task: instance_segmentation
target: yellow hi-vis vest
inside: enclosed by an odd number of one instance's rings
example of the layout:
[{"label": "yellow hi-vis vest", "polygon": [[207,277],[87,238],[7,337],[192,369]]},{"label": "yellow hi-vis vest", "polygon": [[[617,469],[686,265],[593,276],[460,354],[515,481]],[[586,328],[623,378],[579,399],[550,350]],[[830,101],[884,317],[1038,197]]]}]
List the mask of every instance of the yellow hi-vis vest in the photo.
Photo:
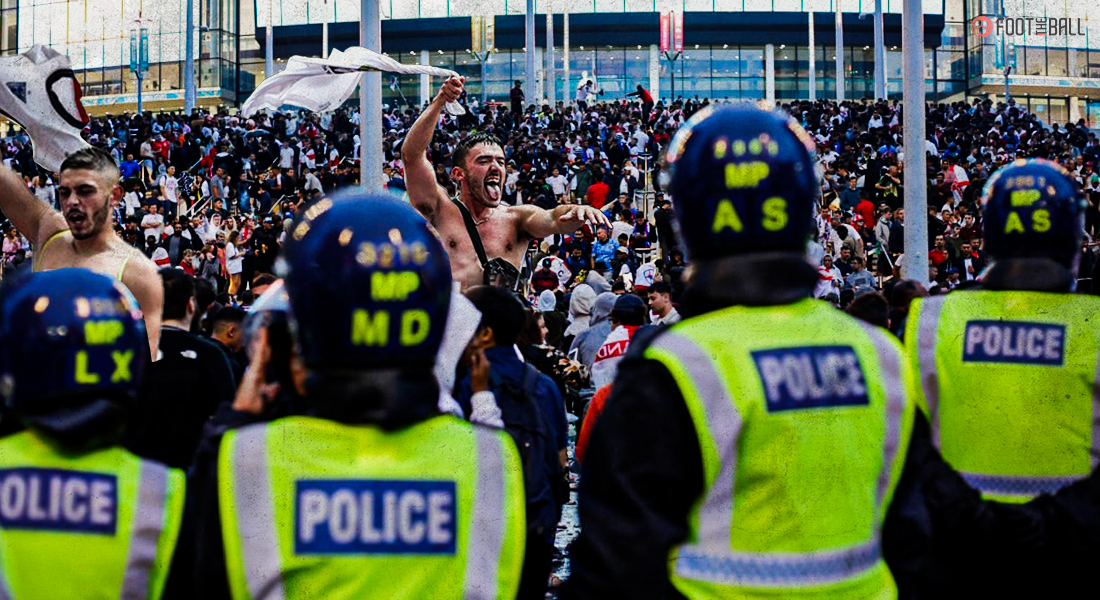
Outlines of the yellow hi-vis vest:
[{"label": "yellow hi-vis vest", "polygon": [[881,555],[881,527],[904,463],[913,417],[911,396],[917,384],[905,375],[900,344],[885,331],[858,321],[821,302],[807,299],[787,306],[730,308],[681,322],[656,339],[645,355],[667,366],[687,402],[703,456],[705,490],[689,516],[691,535],[670,557],[670,578],[680,592],[691,599],[742,598],[895,598],[898,591]]},{"label": "yellow hi-vis vest", "polygon": [[293,417],[225,433],[220,450],[218,472],[220,511],[230,587],[236,600],[298,598],[415,600],[512,599],[518,590],[524,554],[525,523],[522,467],[513,441],[503,432],[472,425],[448,416],[440,416],[391,433],[374,426],[351,426],[315,418]]},{"label": "yellow hi-vis vest", "polygon": [[175,549],[183,513],[185,481],[182,472],[140,458],[121,448],[108,448],[80,455],[67,455],[31,429],[0,440],[0,598],[20,600],[72,598],[89,599],[155,599],[161,597]]},{"label": "yellow hi-vis vest", "polygon": [[1017,291],[969,291],[916,300],[910,310],[905,337],[910,370],[920,378],[934,441],[944,457],[983,497],[1006,502],[1025,502],[1044,492],[1052,492],[1089,474],[1100,463],[1100,298],[1083,295]]}]

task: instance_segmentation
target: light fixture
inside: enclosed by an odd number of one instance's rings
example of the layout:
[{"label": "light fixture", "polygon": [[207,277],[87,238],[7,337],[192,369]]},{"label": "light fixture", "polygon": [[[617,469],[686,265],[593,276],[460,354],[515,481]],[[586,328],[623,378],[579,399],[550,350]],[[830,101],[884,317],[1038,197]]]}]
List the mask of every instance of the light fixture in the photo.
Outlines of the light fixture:
[{"label": "light fixture", "polygon": [[642,49],[642,45],[637,45],[637,49],[640,49],[638,50]]},{"label": "light fixture", "polygon": [[729,45],[728,44],[724,44],[723,47],[723,49],[728,49]]},{"label": "light fixture", "polygon": [[410,55],[415,56],[416,52],[414,51],[410,51]]},{"label": "light fixture", "polygon": [[442,50],[438,50],[438,54],[442,55],[443,53],[443,51]]},{"label": "light fixture", "polygon": [[695,44],[695,49],[699,49],[699,44]]},{"label": "light fixture", "polygon": [[780,47],[780,49],[785,49],[785,44],[781,44]]},{"label": "light fixture", "polygon": [[[582,45],[578,48],[580,48],[580,50],[584,50],[584,46]],[[527,48],[524,48],[524,52],[526,49]]]}]

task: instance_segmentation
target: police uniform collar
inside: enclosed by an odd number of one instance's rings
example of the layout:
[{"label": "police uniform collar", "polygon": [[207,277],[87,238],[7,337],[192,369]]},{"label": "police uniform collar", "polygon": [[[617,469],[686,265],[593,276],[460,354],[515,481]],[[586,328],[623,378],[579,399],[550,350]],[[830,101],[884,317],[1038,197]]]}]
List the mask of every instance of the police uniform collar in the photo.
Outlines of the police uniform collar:
[{"label": "police uniform collar", "polygon": [[723,258],[696,262],[693,266],[693,274],[686,287],[680,312],[685,317],[698,315],[734,305],[753,306],[770,306],[785,305],[810,297],[818,279],[818,273],[806,260],[802,254],[791,252],[767,252],[732,256]]},{"label": "police uniform collar", "polygon": [[1047,258],[1012,258],[995,261],[984,273],[981,280],[981,288],[986,290],[1003,291],[1029,291],[1063,293],[1071,293],[1075,284],[1075,279],[1070,269],[1054,260]]},{"label": "police uniform collar", "polygon": [[439,387],[430,364],[420,367],[363,370],[359,369],[329,369],[313,371],[307,380],[305,404],[313,416],[346,424],[365,425],[377,425],[387,430],[396,430],[422,421],[439,414],[438,403]]},{"label": "police uniform collar", "polygon": [[68,451],[82,453],[116,444],[124,436],[126,421],[126,410],[119,402],[106,398],[89,399],[81,397],[72,397],[70,402],[43,413],[21,416],[27,424],[43,433]]}]

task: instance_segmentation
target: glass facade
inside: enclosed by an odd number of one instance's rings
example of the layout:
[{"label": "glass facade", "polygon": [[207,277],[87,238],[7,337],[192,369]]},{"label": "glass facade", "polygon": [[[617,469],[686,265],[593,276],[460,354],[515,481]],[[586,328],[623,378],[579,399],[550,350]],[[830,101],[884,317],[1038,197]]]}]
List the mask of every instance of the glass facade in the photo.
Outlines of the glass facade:
[{"label": "glass facade", "polygon": [[[762,99],[765,94],[765,48],[761,46],[702,46],[686,49],[682,57],[674,62],[651,52],[648,46],[618,46],[578,47],[570,50],[570,100],[581,78],[596,72],[598,85],[607,97],[619,98],[639,85],[649,88],[650,60],[658,59],[659,98],[694,97],[714,99]],[[483,72],[486,80],[487,100],[506,101],[514,80],[525,80],[525,56],[522,49],[498,49],[482,66],[466,51],[431,51],[430,65],[453,70],[467,77],[466,88],[472,96],[480,97]],[[778,45],[774,48],[776,99],[793,100],[808,97],[809,47]],[[874,53],[869,47],[846,48],[846,98],[872,97]],[[926,88],[930,99],[939,99],[963,92],[966,83],[956,69],[933,69],[939,50],[926,50]],[[824,98],[836,96],[835,49],[818,47],[816,51],[816,96]],[[886,51],[888,88],[891,97],[900,97],[901,83],[900,50]],[[418,97],[419,81],[416,76],[402,76],[397,81],[405,98]],[[559,48],[555,55],[555,67],[558,77],[554,98],[562,98],[563,57]],[[412,52],[393,57],[404,63],[419,63],[419,53]],[[387,102],[400,101],[399,93],[383,85],[383,95]],[[544,62],[539,50],[540,67]]]},{"label": "glass facade", "polygon": [[[0,0],[0,54],[13,54],[42,42],[69,54],[86,97],[135,93],[137,82],[129,71],[130,33],[139,12],[149,30],[150,68],[143,85],[144,92],[182,91],[186,0]],[[553,98],[572,97],[580,77],[595,74],[608,97],[619,98],[639,84],[651,88],[650,70],[656,70],[656,95],[721,99],[753,99],[765,96],[765,46],[748,44],[689,44],[676,62],[657,55],[649,45],[614,44],[616,36],[609,32],[610,45],[582,46],[574,39],[569,58],[571,80],[560,80],[565,62],[560,46],[555,53],[555,69],[559,75]],[[195,0],[197,87],[241,102],[265,76],[264,49],[256,39],[256,30],[267,25],[284,26],[358,22],[361,0]],[[1086,19],[1091,6],[1070,6],[1063,0],[926,0],[922,7],[927,15],[942,15],[944,25],[939,46],[925,51],[926,94],[930,100],[953,100],[991,93],[988,77],[1002,75],[996,66],[997,36],[980,37],[969,30],[970,19],[978,15],[1040,14],[1062,16],[1079,9]],[[849,15],[872,12],[875,0],[552,0],[554,13],[653,13],[669,8],[689,12],[758,13],[831,12],[837,3]],[[1016,76],[1057,78],[1069,94],[1065,78],[1100,78],[1100,49],[1088,49],[1089,39],[1100,39],[1100,20],[1081,20],[1084,35],[1018,36]],[[432,48],[432,35],[422,37],[432,65],[455,70],[468,78],[467,89],[477,98],[484,88],[489,99],[505,101],[514,79],[526,80],[524,54],[521,48],[501,48],[481,64],[465,50]],[[475,14],[522,15],[526,0],[381,0],[382,19],[460,18]],[[774,57],[776,98],[786,100],[808,97],[810,47],[777,44]],[[868,45],[845,48],[845,97],[862,98],[872,95],[874,52]],[[817,97],[827,98],[836,95],[835,49],[821,45],[814,49]],[[419,100],[419,79],[401,76],[382,89],[387,101]],[[886,48],[887,94],[893,99],[901,96],[901,53],[897,46]],[[1044,96],[1034,100],[1048,116],[1062,110]],[[897,14],[902,10],[902,0],[882,0],[885,12]],[[397,56],[402,62],[420,63],[421,50]],[[538,0],[536,10],[545,11],[551,0]],[[540,72],[544,64],[541,47],[536,53]],[[286,63],[277,60],[274,70],[280,71]],[[1092,114],[1092,108],[1082,105],[1080,112]]]}]

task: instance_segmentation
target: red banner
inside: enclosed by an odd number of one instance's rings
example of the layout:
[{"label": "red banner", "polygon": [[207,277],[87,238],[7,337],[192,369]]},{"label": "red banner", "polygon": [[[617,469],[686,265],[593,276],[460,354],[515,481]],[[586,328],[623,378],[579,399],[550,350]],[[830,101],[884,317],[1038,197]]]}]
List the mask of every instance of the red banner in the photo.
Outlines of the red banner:
[{"label": "red banner", "polygon": [[673,46],[673,50],[678,53],[683,51],[683,16],[682,12],[673,12],[672,14],[673,26],[672,24],[674,41]]},{"label": "red banner", "polygon": [[670,27],[670,13],[666,12],[662,12],[660,16],[660,51],[665,52],[669,51],[670,45]]}]

